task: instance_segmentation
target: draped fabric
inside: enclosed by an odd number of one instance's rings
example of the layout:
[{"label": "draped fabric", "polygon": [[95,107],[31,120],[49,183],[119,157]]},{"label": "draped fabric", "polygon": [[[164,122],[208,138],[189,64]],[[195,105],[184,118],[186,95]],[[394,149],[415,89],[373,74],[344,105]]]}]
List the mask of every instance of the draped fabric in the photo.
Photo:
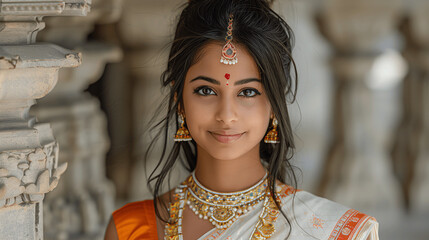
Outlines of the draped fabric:
[{"label": "draped fabric", "polygon": [[158,240],[157,231],[156,219],[153,200],[146,200],[142,201],[130,203],[117,210],[112,214],[116,228],[118,234],[119,240]]},{"label": "draped fabric", "polygon": [[[279,216],[276,222],[274,223],[276,231],[270,239],[277,240],[283,240],[289,235],[289,240],[312,240],[316,239],[325,240],[378,240],[378,224],[374,218],[326,199],[318,197],[304,191],[297,191],[295,195],[293,194],[294,190],[288,186],[283,184],[278,187],[277,191],[280,196],[283,211],[288,218],[289,222],[283,217]],[[258,220],[263,207],[261,203],[254,208],[254,210],[243,216],[235,222],[232,226],[225,230],[212,229],[198,240],[221,240],[250,239]]]},{"label": "draped fabric", "polygon": [[[289,221],[280,215],[274,224],[276,230],[274,234],[270,239],[277,240],[284,240],[289,235],[289,240],[312,240],[316,239],[327,240],[378,240],[378,222],[372,217],[323,198],[318,197],[304,191],[298,191],[293,195],[294,190],[288,186],[283,184],[277,187],[277,192],[280,197],[282,205],[282,209]],[[156,223],[154,209],[152,200],[146,200],[129,204],[114,212],[113,216],[120,240],[135,239],[157,239]],[[264,204],[260,203],[250,212],[241,217],[227,229],[223,230],[212,229],[208,232],[199,238],[199,240],[223,240],[250,239],[258,220]]]}]

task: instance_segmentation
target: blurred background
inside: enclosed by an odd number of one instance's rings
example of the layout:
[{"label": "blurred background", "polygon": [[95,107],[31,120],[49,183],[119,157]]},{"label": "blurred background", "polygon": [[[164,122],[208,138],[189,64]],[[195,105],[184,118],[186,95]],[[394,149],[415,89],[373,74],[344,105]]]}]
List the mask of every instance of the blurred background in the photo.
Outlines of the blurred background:
[{"label": "blurred background", "polygon": [[[364,212],[375,217],[380,224],[380,238],[392,240],[416,239],[429,240],[429,14],[429,0],[277,0],[273,7],[291,26],[295,33],[295,46],[293,54],[298,67],[299,80],[297,101],[289,106],[298,148],[292,163],[299,168],[299,188],[330,199]],[[184,0],[92,0],[91,10],[86,17],[45,17],[46,28],[37,35],[38,42],[50,42],[82,53],[82,65],[74,69],[61,69],[58,82],[52,91],[30,110],[42,122],[51,123],[54,135],[60,145],[59,162],[68,162],[68,167],[55,190],[46,195],[44,206],[45,239],[101,239],[111,212],[128,202],[152,198],[146,186],[146,177],[158,159],[155,151],[147,166],[143,165],[144,150],[153,138],[147,130],[147,125],[167,91],[161,91],[160,76],[165,68],[169,45]],[[173,186],[188,175],[178,167],[172,179]]]}]

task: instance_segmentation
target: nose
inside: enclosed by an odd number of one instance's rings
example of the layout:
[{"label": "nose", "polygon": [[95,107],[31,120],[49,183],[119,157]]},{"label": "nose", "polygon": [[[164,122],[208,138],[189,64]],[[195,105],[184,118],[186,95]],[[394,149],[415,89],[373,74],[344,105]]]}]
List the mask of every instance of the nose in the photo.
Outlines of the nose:
[{"label": "nose", "polygon": [[236,102],[232,99],[226,96],[222,96],[220,100],[218,106],[216,116],[216,120],[226,125],[229,125],[236,121],[238,116],[237,109],[238,111]]}]

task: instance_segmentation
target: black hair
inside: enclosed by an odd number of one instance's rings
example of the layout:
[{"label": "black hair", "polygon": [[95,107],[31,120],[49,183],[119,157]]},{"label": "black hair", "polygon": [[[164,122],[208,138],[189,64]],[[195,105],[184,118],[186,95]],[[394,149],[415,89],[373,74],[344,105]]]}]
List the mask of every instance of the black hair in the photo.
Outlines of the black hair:
[{"label": "black hair", "polygon": [[[296,67],[291,54],[294,40],[292,31],[288,24],[275,12],[269,7],[272,1],[264,0],[192,0],[185,4],[178,21],[168,60],[167,68],[161,76],[163,86],[169,88],[170,92],[164,101],[167,105],[167,113],[153,128],[161,127],[163,139],[163,149],[160,159],[148,180],[148,185],[153,192],[155,203],[155,210],[158,217],[165,221],[169,220],[162,218],[158,205],[166,208],[165,202],[160,199],[163,184],[169,179],[172,169],[176,162],[180,161],[190,173],[196,168],[196,141],[182,142],[175,142],[170,151],[167,147],[168,141],[172,141],[169,128],[172,121],[176,122],[176,129],[179,127],[177,123],[179,105],[183,106],[182,95],[186,73],[191,66],[198,61],[199,53],[204,46],[211,42],[225,43],[229,15],[233,13],[233,43],[245,47],[254,59],[259,69],[262,84],[278,122],[277,128],[281,143],[273,144],[266,144],[262,139],[260,145],[260,156],[268,171],[268,181],[270,193],[274,199],[276,180],[280,181],[296,188],[297,182],[290,160],[293,155],[295,147],[288,111],[287,103],[295,101],[297,85],[297,74]],[[280,203],[276,200],[276,204],[281,211]],[[149,149],[154,147],[154,141],[150,144]],[[283,215],[290,224],[290,221],[282,211]],[[294,75],[290,75],[293,69]],[[154,187],[150,186],[154,181]]]}]

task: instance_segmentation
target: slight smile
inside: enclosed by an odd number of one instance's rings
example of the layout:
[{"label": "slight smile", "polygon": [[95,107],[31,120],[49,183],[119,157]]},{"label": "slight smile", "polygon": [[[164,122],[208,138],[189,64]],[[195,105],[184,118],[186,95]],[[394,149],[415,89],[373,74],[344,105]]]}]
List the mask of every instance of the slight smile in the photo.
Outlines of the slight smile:
[{"label": "slight smile", "polygon": [[238,140],[244,133],[235,134],[231,133],[232,134],[224,133],[219,133],[209,132],[216,140],[222,143],[232,143]]}]

